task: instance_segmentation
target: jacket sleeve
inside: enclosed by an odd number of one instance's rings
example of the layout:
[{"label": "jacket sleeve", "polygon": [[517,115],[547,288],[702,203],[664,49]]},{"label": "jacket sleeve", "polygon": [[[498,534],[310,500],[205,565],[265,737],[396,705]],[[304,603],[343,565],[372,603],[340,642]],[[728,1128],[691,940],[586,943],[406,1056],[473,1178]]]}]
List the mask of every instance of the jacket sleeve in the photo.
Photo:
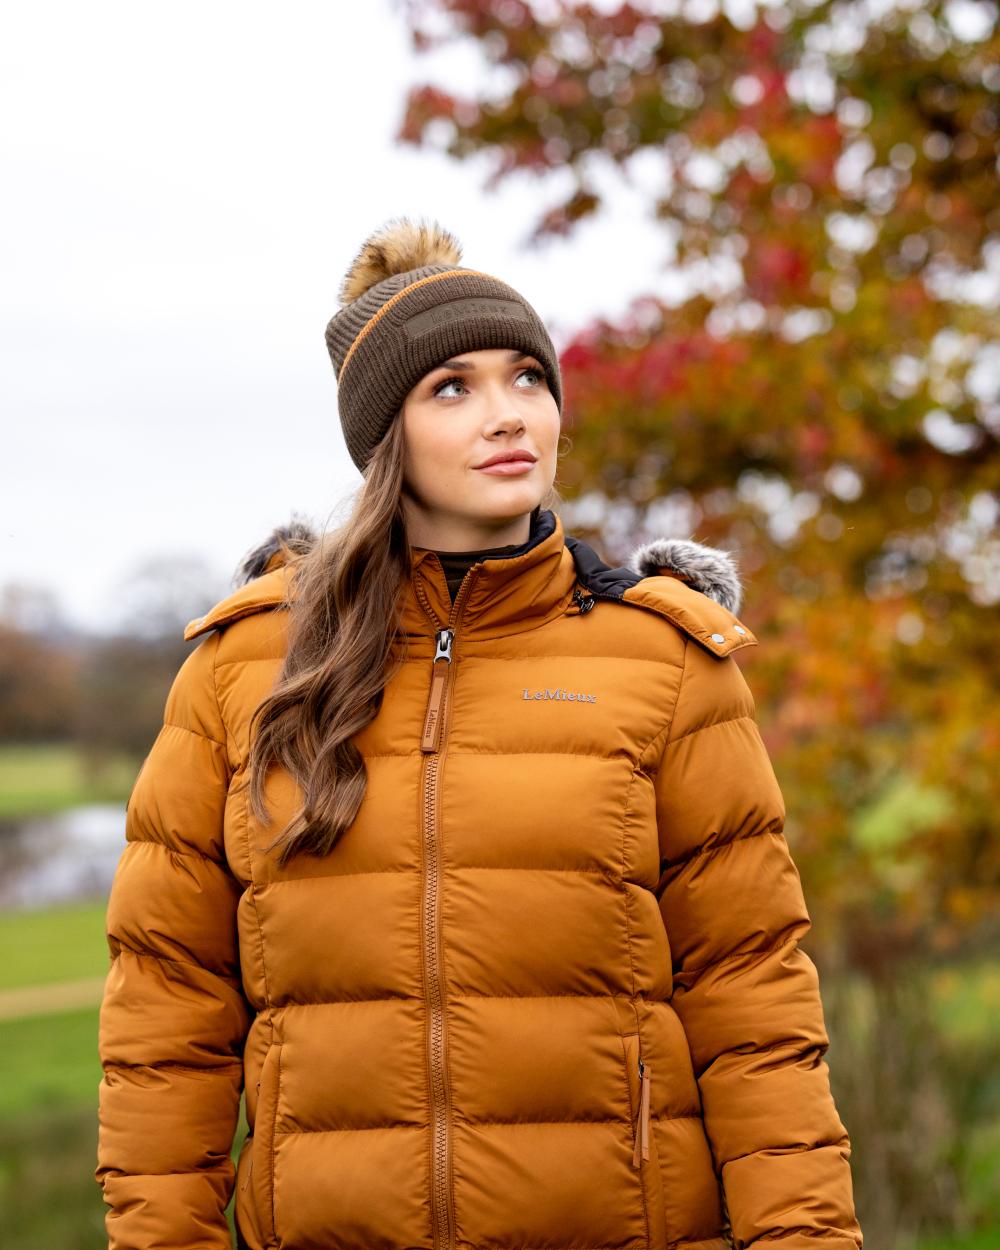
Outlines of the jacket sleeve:
[{"label": "jacket sleeve", "polygon": [[126,810],[126,845],[116,871],[107,908],[106,934],[111,958],[99,1019],[99,1052],[104,1074],[100,1084],[96,1179],[103,1189],[109,1250],[209,1250],[232,1247],[225,1211],[235,1183],[231,1154],[242,1088],[242,1050],[251,1017],[241,984],[235,914],[241,891],[225,860],[223,822],[230,775],[225,732],[215,692],[214,666],[219,634],[213,632],[185,658],[168,694],[162,726],[138,774]]},{"label": "jacket sleeve", "polygon": [[723,1188],[737,1250],[854,1250],[863,1241],[853,1207],[849,1138],[834,1106],[824,1056],[828,1043],[815,966],[798,944],[810,925],[799,876],[784,837],[785,805],[757,724],[753,696],[735,659],[717,657],[689,638],[677,699],[654,776],[662,872],[656,890],[671,949],[674,977],[673,1004],[685,1028],[700,1090],[707,1134]]}]

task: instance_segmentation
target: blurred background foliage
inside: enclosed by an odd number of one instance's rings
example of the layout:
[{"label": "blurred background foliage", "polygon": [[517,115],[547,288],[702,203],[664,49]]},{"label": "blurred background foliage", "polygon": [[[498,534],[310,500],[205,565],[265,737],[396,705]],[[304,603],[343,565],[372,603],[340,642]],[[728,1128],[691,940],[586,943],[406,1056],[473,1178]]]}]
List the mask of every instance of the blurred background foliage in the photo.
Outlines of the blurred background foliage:
[{"label": "blurred background foliage", "polygon": [[[1000,52],[993,0],[752,4],[693,0],[643,4],[398,0],[417,55],[461,44],[479,59],[482,89],[468,97],[428,80],[401,99],[398,141],[465,161],[488,190],[512,179],[536,183],[538,212],[523,241],[526,248],[577,244],[618,184],[644,197],[663,244],[649,259],[649,285],[620,316],[576,327],[562,351],[567,435],[558,478],[564,523],[616,564],[644,537],[675,533],[734,551],[746,586],[743,613],[762,645],[741,655],[788,810],[787,831],[815,921],[806,946],[821,968],[835,1098],[853,1139],[855,1188],[866,1244],[902,1250],[982,1250],[1000,1244],[1000,1015],[997,650],[1000,387]],[[100,639],[77,635],[40,592],[11,585],[0,591],[0,867],[12,873],[34,833],[28,817],[124,799],[160,724],[167,688],[186,652],[182,627],[219,597],[206,569],[170,560],[141,570],[120,590],[127,625]],[[41,908],[9,908],[0,915],[0,1017],[4,1023],[0,1192],[7,1236],[22,1250],[106,1245],[96,1184],[97,996],[107,965],[101,897]]]},{"label": "blurred background foliage", "polygon": [[965,1028],[958,1000],[942,1017],[941,985],[956,983],[996,999],[1000,857],[997,605],[1000,601],[1000,194],[1000,41],[992,2],[716,4],[714,0],[624,5],[410,0],[404,6],[416,50],[426,53],[460,41],[479,49],[483,87],[469,96],[430,80],[410,89],[398,139],[466,161],[489,189],[513,178],[535,180],[540,208],[524,242],[538,248],[558,235],[569,247],[618,182],[643,196],[662,231],[662,251],[649,257],[650,283],[621,316],[578,328],[562,351],[569,442],[558,476],[567,526],[621,561],[637,538],[676,532],[736,552],[746,586],[744,614],[762,645],[743,659],[788,808],[787,833],[805,882],[815,925],[808,944],[824,978],[835,1094],[854,1141],[854,1175],[861,1221],[872,1244],[900,1247],[932,1234],[992,1227],[1000,1245],[1000,1040],[994,1027]]}]

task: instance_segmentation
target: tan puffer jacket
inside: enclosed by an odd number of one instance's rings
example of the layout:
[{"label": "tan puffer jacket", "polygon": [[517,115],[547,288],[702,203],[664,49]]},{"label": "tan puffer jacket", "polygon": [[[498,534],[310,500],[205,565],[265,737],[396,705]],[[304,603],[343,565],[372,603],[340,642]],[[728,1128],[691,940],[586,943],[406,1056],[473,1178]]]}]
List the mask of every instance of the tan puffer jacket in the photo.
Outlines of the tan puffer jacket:
[{"label": "tan puffer jacket", "polygon": [[[473,565],[453,606],[436,555],[416,549],[402,617],[410,658],[388,686],[378,717],[355,738],[367,764],[368,790],[356,821],[326,858],[296,856],[283,872],[262,850],[298,805],[290,776],[272,769],[267,789],[273,825],[261,828],[229,786],[244,773],[250,716],[275,679],[283,653],[294,571],[278,559],[185,630],[201,642],[182,664],[127,807],[127,840],[106,913],[111,962],[100,1019],[101,1084],[98,1165],[112,1250],[213,1250],[230,1244],[224,1211],[234,1191],[239,1244],[257,1250],[600,1250],[745,1247],[773,1250],[852,1250],[862,1242],[852,1205],[848,1138],[832,1101],[823,1053],[827,1043],[814,966],[796,944],[809,927],[798,875],[783,838],[784,803],[755,721],[754,701],[733,653],[757,641],[735,614],[740,584],[727,554],[692,543],[652,542],[613,570],[544,510],[523,553]],[[243,1083],[250,1131],[234,1174],[230,1157]]]}]

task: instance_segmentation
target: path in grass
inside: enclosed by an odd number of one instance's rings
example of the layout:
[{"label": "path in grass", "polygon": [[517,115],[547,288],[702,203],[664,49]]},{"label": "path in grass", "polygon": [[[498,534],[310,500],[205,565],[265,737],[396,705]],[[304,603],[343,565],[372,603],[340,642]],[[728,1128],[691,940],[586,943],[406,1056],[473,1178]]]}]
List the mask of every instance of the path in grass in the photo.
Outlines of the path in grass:
[{"label": "path in grass", "polygon": [[57,1013],[100,1004],[102,998],[106,977],[100,976],[0,991],[0,1020],[9,1020]]}]

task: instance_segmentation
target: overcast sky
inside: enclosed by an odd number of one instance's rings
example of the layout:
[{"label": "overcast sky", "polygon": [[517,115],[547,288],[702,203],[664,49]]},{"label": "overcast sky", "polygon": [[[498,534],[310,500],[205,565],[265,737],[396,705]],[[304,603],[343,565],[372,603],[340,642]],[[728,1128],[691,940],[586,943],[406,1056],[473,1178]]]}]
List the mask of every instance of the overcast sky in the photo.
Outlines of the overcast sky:
[{"label": "overcast sky", "polygon": [[471,88],[482,69],[472,46],[421,57],[411,52],[399,11],[390,1],[261,3],[57,3],[37,0],[7,9],[0,63],[3,182],[0,239],[0,403],[4,432],[1,581],[50,586],[73,621],[90,628],[111,628],[118,617],[123,581],[154,555],[201,555],[217,573],[219,598],[243,552],[296,511],[323,526],[361,481],[341,438],[333,373],[322,336],[342,275],[365,237],[392,215],[434,216],[464,243],[462,263],[503,276],[535,305],[560,348],[572,330],[598,312],[613,316],[643,289],[668,295],[663,234],[647,221],[639,192],[622,192],[600,222],[536,252],[523,247],[530,226],[558,189],[524,178],[500,194],[481,191],[487,165],[458,163],[393,144],[407,84],[431,78],[458,90]]}]

